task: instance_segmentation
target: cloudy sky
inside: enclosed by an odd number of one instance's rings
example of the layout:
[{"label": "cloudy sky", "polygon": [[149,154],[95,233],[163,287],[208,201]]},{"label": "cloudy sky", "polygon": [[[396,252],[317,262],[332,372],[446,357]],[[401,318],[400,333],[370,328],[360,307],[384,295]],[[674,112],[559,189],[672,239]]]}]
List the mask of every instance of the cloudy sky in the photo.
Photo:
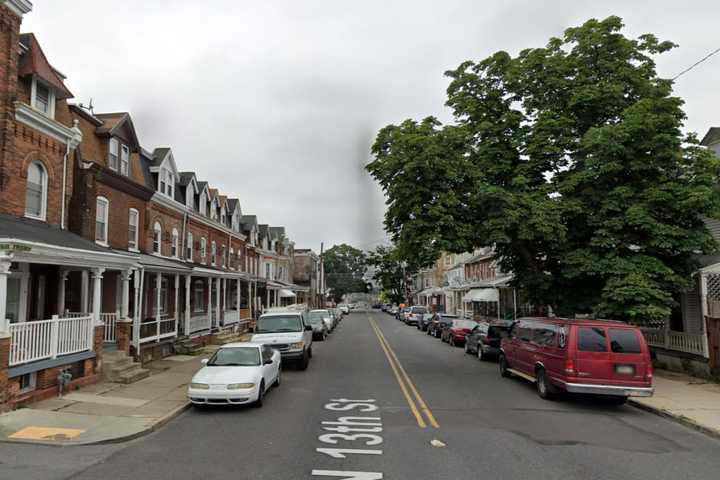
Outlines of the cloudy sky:
[{"label": "cloudy sky", "polygon": [[[34,10],[24,20],[23,31],[34,31],[51,63],[68,76],[67,83],[79,102],[93,101],[96,112],[130,111],[144,147],[171,146],[180,170],[192,170],[226,194],[240,198],[244,214],[257,214],[261,222],[285,226],[298,247],[312,248],[346,242],[367,250],[383,241],[383,195],[363,170],[375,132],[386,124],[433,114],[447,121],[448,113],[443,106],[447,82],[442,73],[468,59],[480,59],[500,49],[515,53],[523,48],[544,45],[548,38],[591,17],[622,16],[631,35],[650,32],[681,46],[657,61],[661,76],[671,77],[720,46],[717,24],[720,13],[720,1],[577,1],[445,0],[441,1],[241,0],[124,0],[33,0]],[[712,125],[720,125],[720,53],[678,80],[675,92],[686,100],[687,129],[702,134]]]}]

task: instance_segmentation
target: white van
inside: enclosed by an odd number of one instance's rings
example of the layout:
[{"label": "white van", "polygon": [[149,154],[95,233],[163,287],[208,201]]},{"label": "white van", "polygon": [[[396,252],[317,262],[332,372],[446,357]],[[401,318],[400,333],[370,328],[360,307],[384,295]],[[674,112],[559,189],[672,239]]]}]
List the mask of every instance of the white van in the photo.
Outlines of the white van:
[{"label": "white van", "polygon": [[297,364],[300,369],[305,370],[312,355],[312,339],[313,335],[312,326],[305,317],[307,313],[296,311],[277,311],[263,314],[257,321],[251,341],[266,344],[280,351],[283,363],[292,362]]}]

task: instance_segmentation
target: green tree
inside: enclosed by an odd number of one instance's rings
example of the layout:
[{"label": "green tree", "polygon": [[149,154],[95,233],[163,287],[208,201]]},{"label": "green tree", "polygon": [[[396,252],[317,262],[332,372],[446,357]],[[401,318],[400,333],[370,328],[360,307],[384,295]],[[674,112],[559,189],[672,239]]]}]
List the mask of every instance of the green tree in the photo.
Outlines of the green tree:
[{"label": "green tree", "polygon": [[[385,225],[403,252],[426,264],[442,250],[458,252],[482,245],[494,245],[503,270],[515,272],[515,283],[537,304],[551,304],[559,314],[586,313],[641,322],[667,319],[673,304],[673,294],[687,288],[697,254],[714,250],[716,246],[701,218],[718,213],[716,182],[720,170],[717,158],[697,145],[695,136],[682,137],[683,102],[672,94],[672,82],[657,76],[653,57],[675,46],[648,34],[633,40],[622,35],[622,20],[612,17],[566,30],[562,38],[551,38],[545,48],[526,49],[515,57],[501,51],[477,63],[468,61],[449,73],[448,106],[454,111],[455,125],[418,129],[414,121],[382,128],[372,149],[375,159],[367,167],[389,196]],[[412,188],[412,184],[431,185],[433,195],[423,196]],[[416,167],[422,158],[432,158],[426,171]],[[440,150],[439,145],[459,142],[464,146]],[[424,243],[424,247],[416,251],[404,247]]]},{"label": "green tree", "polygon": [[352,293],[367,293],[367,285],[363,278],[366,271],[366,257],[363,251],[346,244],[340,244],[332,247],[323,254],[324,269],[327,287],[331,290],[331,294],[336,302],[340,302],[345,294]]},{"label": "green tree", "polygon": [[395,246],[378,246],[375,250],[368,253],[367,258],[367,263],[375,268],[374,279],[380,284],[381,290],[385,297],[389,302],[399,304],[404,302],[407,284],[407,279],[411,271],[406,265]]}]

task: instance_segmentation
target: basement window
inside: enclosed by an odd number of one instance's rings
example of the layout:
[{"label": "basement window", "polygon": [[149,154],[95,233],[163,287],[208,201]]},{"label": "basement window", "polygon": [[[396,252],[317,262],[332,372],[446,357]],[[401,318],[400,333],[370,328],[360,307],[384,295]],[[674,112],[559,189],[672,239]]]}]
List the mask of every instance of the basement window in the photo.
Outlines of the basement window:
[{"label": "basement window", "polygon": [[28,393],[36,389],[37,377],[37,372],[32,372],[20,376],[18,379],[19,383],[19,393],[21,394]]}]

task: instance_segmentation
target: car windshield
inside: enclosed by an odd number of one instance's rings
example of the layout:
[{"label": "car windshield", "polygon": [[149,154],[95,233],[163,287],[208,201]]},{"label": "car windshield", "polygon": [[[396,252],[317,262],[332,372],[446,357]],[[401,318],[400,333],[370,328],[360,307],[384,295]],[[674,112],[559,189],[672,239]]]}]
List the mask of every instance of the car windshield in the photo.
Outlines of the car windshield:
[{"label": "car windshield", "polygon": [[269,333],[292,332],[297,332],[302,331],[302,325],[299,315],[293,315],[283,316],[277,315],[279,316],[261,316],[257,323],[255,333]]},{"label": "car windshield", "polygon": [[210,359],[206,366],[256,366],[260,365],[260,355],[258,347],[229,347],[219,349]]},{"label": "car windshield", "polygon": [[471,320],[453,320],[453,327],[458,328],[467,328],[471,329],[475,327],[477,323]]},{"label": "car windshield", "polygon": [[413,307],[412,309],[412,313],[416,313],[418,314],[422,313],[423,314],[427,312],[427,309],[424,307]]},{"label": "car windshield", "polygon": [[312,324],[319,324],[323,322],[323,318],[327,318],[331,317],[329,312],[321,311],[314,311],[309,313],[309,323]]},{"label": "car windshield", "polygon": [[509,333],[509,327],[505,326],[491,326],[488,331],[488,336],[494,338],[503,338],[508,337]]}]

